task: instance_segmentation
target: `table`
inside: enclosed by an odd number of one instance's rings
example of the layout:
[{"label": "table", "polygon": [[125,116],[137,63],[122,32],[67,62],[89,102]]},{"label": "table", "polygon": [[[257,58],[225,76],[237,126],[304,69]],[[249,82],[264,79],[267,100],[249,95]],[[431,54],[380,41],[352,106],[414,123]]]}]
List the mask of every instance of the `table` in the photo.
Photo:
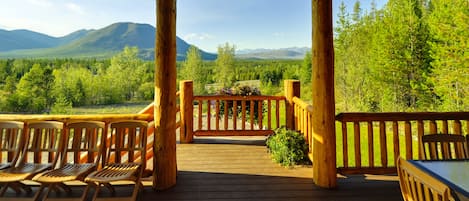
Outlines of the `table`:
[{"label": "table", "polygon": [[440,161],[430,160],[424,161],[410,160],[409,162],[436,178],[445,184],[451,189],[452,189],[457,196],[461,200],[469,200],[469,160],[438,160]]}]

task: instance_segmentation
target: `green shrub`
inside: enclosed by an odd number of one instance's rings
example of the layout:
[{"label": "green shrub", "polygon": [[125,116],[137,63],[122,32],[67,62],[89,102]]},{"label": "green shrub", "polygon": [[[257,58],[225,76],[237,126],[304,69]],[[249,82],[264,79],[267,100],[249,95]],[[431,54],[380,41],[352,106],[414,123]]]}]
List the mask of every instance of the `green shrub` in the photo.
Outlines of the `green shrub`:
[{"label": "green shrub", "polygon": [[287,129],[283,127],[275,130],[275,134],[268,138],[266,143],[269,150],[274,161],[279,163],[284,166],[289,166],[301,164],[309,164],[308,151],[308,146],[303,136],[297,132]]}]

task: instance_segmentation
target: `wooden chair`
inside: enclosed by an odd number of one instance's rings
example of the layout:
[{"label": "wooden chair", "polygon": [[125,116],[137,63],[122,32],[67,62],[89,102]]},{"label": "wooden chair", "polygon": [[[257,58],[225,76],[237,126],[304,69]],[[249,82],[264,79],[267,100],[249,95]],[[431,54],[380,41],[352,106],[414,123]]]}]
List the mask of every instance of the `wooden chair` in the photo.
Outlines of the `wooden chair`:
[{"label": "wooden chair", "polygon": [[24,138],[24,123],[15,121],[1,121],[0,124],[0,170],[8,168],[14,165],[18,159]]},{"label": "wooden chair", "polygon": [[431,134],[427,135],[423,135],[422,138],[424,159],[429,160],[437,160],[460,159],[464,159],[469,158],[469,156],[467,153],[467,148],[465,144],[466,139],[462,135],[450,134]]},{"label": "wooden chair", "polygon": [[397,167],[399,178],[399,182],[402,195],[405,201],[453,201],[455,200],[451,193],[450,189],[444,184],[435,178],[429,175],[425,172],[419,169],[407,161],[400,157],[399,156],[397,163]]},{"label": "wooden chair", "polygon": [[42,121],[36,122],[28,123],[25,132],[25,138],[21,156],[18,160],[16,165],[0,171],[0,181],[3,185],[0,191],[0,196],[3,196],[9,187],[13,188],[14,190],[18,189],[22,189],[28,193],[28,194],[32,192],[30,187],[22,183],[22,181],[31,179],[35,175],[46,170],[51,169],[55,167],[59,157],[59,151],[61,150],[63,142],[63,123],[54,121]]},{"label": "wooden chair", "polygon": [[[34,177],[33,180],[41,183],[40,189],[36,193],[35,197],[39,197],[43,188],[48,187],[43,199],[44,200],[50,199],[61,200],[71,200],[71,188],[67,186],[64,182],[75,181],[83,181],[88,174],[96,170],[101,158],[102,158],[101,145],[103,145],[106,134],[105,122],[87,121],[83,122],[76,122],[67,124],[64,146],[62,153],[60,168],[44,172]],[[66,198],[62,198],[58,197],[54,198],[49,198],[50,191],[58,187],[64,189],[68,194]],[[84,200],[84,197],[80,197],[76,200]]]},{"label": "wooden chair", "polygon": [[[113,195],[109,200],[130,200],[135,201],[139,191],[143,186],[141,182],[141,178],[145,167],[146,150],[147,132],[148,123],[144,121],[128,120],[130,121],[124,121],[112,123],[110,124],[111,132],[109,132],[110,138],[110,142],[107,148],[107,152],[104,163],[105,166],[100,170],[94,172],[87,176],[85,180],[88,184],[84,194],[86,194],[91,186],[95,186],[96,188],[93,199],[97,201],[101,186],[107,186]],[[116,193],[112,183],[118,182],[119,181],[125,181],[133,183],[134,188],[130,197],[114,197]],[[106,199],[102,197],[98,199]]]}]

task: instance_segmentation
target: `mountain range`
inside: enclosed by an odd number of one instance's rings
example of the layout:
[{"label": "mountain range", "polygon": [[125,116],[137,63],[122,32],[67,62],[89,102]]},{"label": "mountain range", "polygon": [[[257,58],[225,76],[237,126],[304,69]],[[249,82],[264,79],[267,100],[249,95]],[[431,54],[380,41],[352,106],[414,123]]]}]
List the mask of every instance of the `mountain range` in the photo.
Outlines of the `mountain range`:
[{"label": "mountain range", "polygon": [[[11,31],[0,29],[0,58],[85,58],[89,57],[98,58],[109,58],[121,51],[126,46],[136,46],[140,49],[139,56],[143,59],[150,60],[154,60],[155,28],[151,25],[126,22],[115,23],[103,28],[95,30],[79,30],[62,37],[55,37],[40,33],[24,29]],[[252,49],[238,50],[236,53],[236,58],[243,59],[302,59],[309,48],[305,47],[299,48],[295,47],[293,48],[271,49]],[[178,37],[177,36],[176,41],[178,61],[184,60],[190,44]],[[218,55],[201,50],[202,59],[207,60],[215,60]]]},{"label": "mountain range", "polygon": [[245,49],[236,51],[236,57],[240,59],[303,59],[305,55],[308,51],[311,51],[311,49],[307,47],[289,47],[291,48],[269,49]]},{"label": "mountain range", "polygon": [[[0,29],[0,58],[33,58],[82,57],[89,57],[108,58],[121,51],[126,46],[137,46],[140,51],[140,57],[147,60],[154,60],[154,55],[155,33],[156,29],[149,24],[123,23],[115,23],[101,29],[93,30],[80,30],[62,37],[54,37],[28,30],[15,30],[9,31]],[[190,45],[179,37],[176,38],[177,54],[177,60],[184,60],[187,51]],[[216,55],[201,50],[201,55],[204,60],[212,60],[216,59]]]}]

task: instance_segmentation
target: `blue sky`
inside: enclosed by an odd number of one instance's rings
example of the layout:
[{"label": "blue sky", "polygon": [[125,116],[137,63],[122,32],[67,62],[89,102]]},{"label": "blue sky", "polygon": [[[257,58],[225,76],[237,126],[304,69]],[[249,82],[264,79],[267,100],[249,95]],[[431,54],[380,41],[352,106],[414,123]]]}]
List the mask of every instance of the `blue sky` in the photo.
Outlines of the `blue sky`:
[{"label": "blue sky", "polygon": [[[273,48],[298,47],[311,46],[311,0],[177,0],[177,35],[188,42],[208,51],[215,52],[218,45],[228,43],[236,45],[236,49]],[[1,0],[0,5],[0,28],[9,30],[16,29],[27,29],[55,36],[63,36],[79,29],[99,29],[116,22],[129,22],[146,23],[155,26],[155,0],[7,0]],[[363,9],[368,11],[372,0],[360,0]],[[347,7],[351,10],[356,0],[344,0]],[[341,0],[333,0],[335,17]],[[380,9],[387,0],[375,0]]]}]

